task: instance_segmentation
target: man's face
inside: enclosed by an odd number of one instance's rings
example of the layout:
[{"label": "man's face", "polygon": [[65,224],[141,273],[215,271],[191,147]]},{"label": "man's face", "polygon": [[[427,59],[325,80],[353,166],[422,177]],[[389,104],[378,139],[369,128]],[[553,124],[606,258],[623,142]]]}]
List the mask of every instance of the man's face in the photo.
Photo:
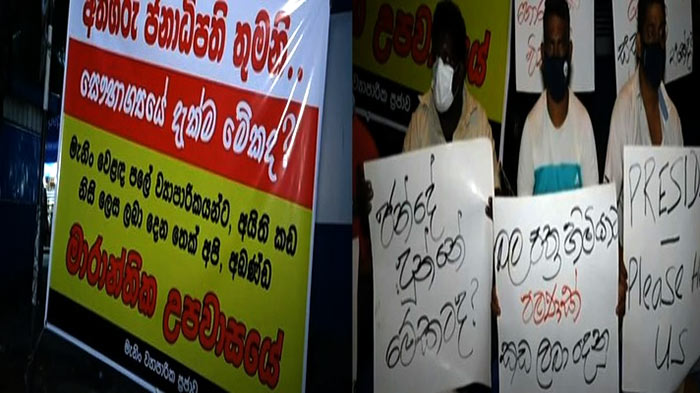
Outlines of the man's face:
[{"label": "man's face", "polygon": [[464,82],[465,75],[464,72],[464,64],[457,59],[454,48],[455,43],[449,34],[443,34],[437,42],[437,48],[433,48],[433,56],[435,56],[435,62],[439,57],[446,64],[451,66],[454,70],[454,74],[452,82],[452,93],[457,95],[459,88]]},{"label": "man's face", "polygon": [[565,20],[555,15],[551,15],[545,27],[543,43],[542,44],[542,52],[547,57],[564,57],[570,60],[571,50],[571,45],[570,41],[569,30]]},{"label": "man's face", "polygon": [[640,46],[642,43],[647,44],[654,44],[659,43],[664,50],[666,49],[666,28],[665,14],[661,4],[654,3],[647,8],[645,17],[641,32],[637,32],[642,36],[637,41],[638,53],[642,53]]}]

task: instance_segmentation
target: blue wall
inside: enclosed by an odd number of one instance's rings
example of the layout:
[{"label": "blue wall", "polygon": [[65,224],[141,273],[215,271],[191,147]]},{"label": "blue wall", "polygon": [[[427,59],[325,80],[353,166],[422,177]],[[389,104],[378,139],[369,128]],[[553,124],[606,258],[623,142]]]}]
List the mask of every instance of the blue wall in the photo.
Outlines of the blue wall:
[{"label": "blue wall", "polygon": [[0,345],[12,353],[23,353],[29,349],[29,338],[28,317],[31,306],[30,300],[31,294],[32,270],[36,224],[36,198],[38,182],[40,136],[3,121],[0,125],[0,309],[0,319],[3,323],[3,334],[0,338]]},{"label": "blue wall", "polygon": [[351,349],[351,287],[352,283],[351,260],[352,213],[351,204],[351,170],[352,136],[351,131],[352,107],[351,60],[352,53],[351,34],[351,11],[338,12],[331,14],[327,71],[321,137],[321,145],[313,258],[309,324],[306,391],[310,393],[347,392],[351,389],[352,354]]}]

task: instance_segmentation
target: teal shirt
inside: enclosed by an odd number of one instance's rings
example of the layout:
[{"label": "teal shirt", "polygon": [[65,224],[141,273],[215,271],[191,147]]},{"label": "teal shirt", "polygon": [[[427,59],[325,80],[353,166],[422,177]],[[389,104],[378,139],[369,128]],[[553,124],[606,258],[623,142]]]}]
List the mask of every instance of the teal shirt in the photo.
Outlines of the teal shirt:
[{"label": "teal shirt", "polygon": [[542,166],[536,169],[534,175],[534,187],[533,194],[538,195],[582,188],[582,183],[581,168],[579,164],[565,163],[567,164],[548,165]]}]

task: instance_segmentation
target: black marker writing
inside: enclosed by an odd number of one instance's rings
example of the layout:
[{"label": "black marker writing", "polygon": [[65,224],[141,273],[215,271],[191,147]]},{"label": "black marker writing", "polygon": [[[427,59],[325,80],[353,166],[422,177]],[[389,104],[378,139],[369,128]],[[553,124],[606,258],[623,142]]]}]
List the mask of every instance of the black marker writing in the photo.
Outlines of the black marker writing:
[{"label": "black marker writing", "polygon": [[444,232],[444,227],[438,235],[433,227],[433,222],[437,206],[432,200],[436,187],[433,178],[433,173],[434,155],[431,154],[430,163],[430,185],[423,191],[419,192],[415,199],[410,198],[408,192],[409,177],[405,174],[403,188],[405,200],[394,202],[394,197],[396,193],[396,179],[393,181],[389,199],[383,203],[377,211],[375,217],[380,227],[380,240],[383,247],[388,248],[392,242],[395,236],[400,236],[404,235],[404,244],[408,241],[414,225],[421,225],[427,217],[429,220],[428,225],[429,233],[433,241],[437,241],[441,239]]},{"label": "black marker writing", "polygon": [[[466,244],[463,236],[459,233],[454,237],[448,236],[439,244],[434,255],[429,253],[427,239],[426,242],[426,253],[413,252],[410,246],[397,258],[395,268],[398,273],[398,281],[396,285],[397,294],[410,289],[411,293],[401,301],[402,305],[408,303],[417,304],[417,284],[425,281],[429,281],[428,286],[429,291],[432,287],[435,277],[437,271],[448,266],[453,266],[455,271],[459,271],[465,259],[466,251]],[[425,228],[426,238],[428,237],[428,229]],[[461,217],[461,212],[458,212],[458,217]]]},{"label": "black marker writing", "polygon": [[677,266],[671,265],[667,267],[664,275],[656,277],[649,273],[644,273],[643,269],[642,256],[638,257],[631,257],[628,264],[629,269],[628,284],[627,309],[629,310],[636,294],[637,306],[641,307],[643,305],[646,310],[657,310],[660,306],[672,307],[677,300],[684,298],[681,292],[684,270],[684,265]]},{"label": "black marker writing", "polygon": [[694,293],[696,289],[700,288],[700,265],[698,262],[698,258],[697,251],[694,256],[693,265],[693,271],[691,285],[691,293]]},{"label": "black marker writing", "polygon": [[[559,341],[545,337],[540,340],[537,350],[535,367],[536,379],[539,387],[546,390],[553,387],[556,374],[561,373],[573,365],[580,366],[584,382],[588,385],[594,385],[600,370],[607,367],[610,334],[608,329],[592,329],[585,332],[573,347],[568,347]],[[501,351],[499,357],[499,363],[504,370],[510,373],[512,386],[516,372],[521,372],[528,376],[531,372],[533,358],[530,343],[524,339],[517,342],[501,342]]]},{"label": "black marker writing", "polygon": [[511,377],[511,385],[517,371],[523,371],[528,375],[531,369],[532,356],[529,343],[525,339],[521,339],[517,345],[513,342],[503,342],[501,345],[501,352],[499,358],[499,363],[508,371],[512,372]]},{"label": "black marker writing", "polygon": [[[464,359],[469,358],[475,350],[470,345],[469,338],[474,336],[467,333],[465,327],[469,327],[467,322],[471,314],[472,325],[475,326],[473,304],[467,300],[467,290],[457,294],[453,300],[448,301],[443,304],[437,316],[421,315],[416,319],[410,317],[411,307],[407,308],[398,331],[390,340],[386,348],[385,357],[386,366],[393,370],[399,363],[405,367],[411,364],[418,350],[419,355],[424,356],[430,352],[439,354],[444,345],[452,343],[460,357]],[[480,286],[477,279],[472,279],[471,284],[473,289],[472,298]]]},{"label": "black marker writing", "polygon": [[507,270],[509,278],[513,286],[520,286],[528,277],[532,268],[538,265],[545,271],[540,276],[546,281],[551,281],[559,275],[565,257],[567,263],[577,264],[583,255],[587,256],[593,253],[597,245],[607,248],[616,243],[618,236],[617,209],[614,205],[599,213],[595,212],[592,206],[584,208],[575,205],[570,212],[570,220],[560,227],[547,224],[539,226],[532,230],[529,235],[529,261],[520,261],[523,249],[523,237],[521,229],[516,227],[510,232],[504,229],[500,230],[496,235],[494,243],[494,256],[497,273],[503,270]]},{"label": "black marker writing", "polygon": [[673,335],[673,326],[669,325],[668,334],[666,342],[665,349],[663,348],[664,344],[662,340],[661,345],[661,350],[659,347],[659,335],[661,326],[657,326],[655,346],[655,365],[658,371],[664,367],[668,370],[670,366],[675,364],[682,365],[685,363],[685,353],[683,345],[683,337],[687,334],[688,330],[687,328],[682,329],[677,338],[677,345],[673,347],[678,349],[672,354],[671,352]]},{"label": "black marker writing", "polygon": [[[652,223],[661,217],[670,215],[680,207],[691,209],[700,195],[700,160],[695,150],[691,150],[682,156],[663,162],[658,165],[655,158],[651,157],[645,160],[643,165],[639,163],[634,163],[629,167],[627,175],[630,186],[630,201],[631,210],[628,214],[630,218],[630,226],[634,226],[635,212],[636,203],[643,203],[643,217],[651,217]],[[658,181],[658,193],[654,193],[654,188],[649,186],[653,179]]]}]

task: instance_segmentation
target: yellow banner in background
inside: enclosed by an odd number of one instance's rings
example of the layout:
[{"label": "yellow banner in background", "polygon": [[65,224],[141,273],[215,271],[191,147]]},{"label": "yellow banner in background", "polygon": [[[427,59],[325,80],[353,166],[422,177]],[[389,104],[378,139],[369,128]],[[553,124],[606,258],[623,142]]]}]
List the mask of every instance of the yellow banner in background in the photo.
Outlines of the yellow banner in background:
[{"label": "yellow banner in background", "polygon": [[305,387],[314,215],[328,46],[330,3],[326,0],[272,0],[264,2],[196,1],[83,1],[70,1],[56,208],[54,213],[45,326],[148,389],[171,392],[303,392]]},{"label": "yellow banner in background", "polygon": [[[432,70],[429,64],[431,40],[432,14],[438,1],[402,0],[391,0],[377,1],[355,0],[353,11],[353,62],[355,66],[421,93],[427,91],[431,85]],[[492,1],[466,1],[456,2],[462,12],[467,32],[467,79],[469,90],[483,105],[490,120],[502,123],[508,65],[509,26],[511,5],[509,0]],[[354,94],[358,94],[358,84],[355,80]]]},{"label": "yellow banner in background", "polygon": [[[155,348],[174,359],[220,387],[236,387],[242,392],[298,391],[302,381],[305,326],[311,210],[269,194],[242,185],[123,139],[65,114],[63,132],[69,142],[62,145],[61,192],[57,195],[61,213],[56,215],[50,284],[51,288],[134,336],[119,344],[130,349],[120,356],[133,362],[133,368],[146,367],[175,386],[183,385],[163,366],[165,359],[134,348],[133,343],[142,342]],[[187,190],[215,201],[222,197],[217,221],[193,219],[192,212],[164,200],[164,194],[181,185],[183,194]],[[297,235],[294,248],[280,246],[279,228],[287,229],[293,226]],[[125,163],[124,184],[106,167],[107,151],[111,162]],[[144,171],[132,178],[131,167]],[[80,158],[91,156],[93,165]],[[116,340],[121,338],[104,336],[102,340]],[[205,387],[200,379],[199,391]]]}]

